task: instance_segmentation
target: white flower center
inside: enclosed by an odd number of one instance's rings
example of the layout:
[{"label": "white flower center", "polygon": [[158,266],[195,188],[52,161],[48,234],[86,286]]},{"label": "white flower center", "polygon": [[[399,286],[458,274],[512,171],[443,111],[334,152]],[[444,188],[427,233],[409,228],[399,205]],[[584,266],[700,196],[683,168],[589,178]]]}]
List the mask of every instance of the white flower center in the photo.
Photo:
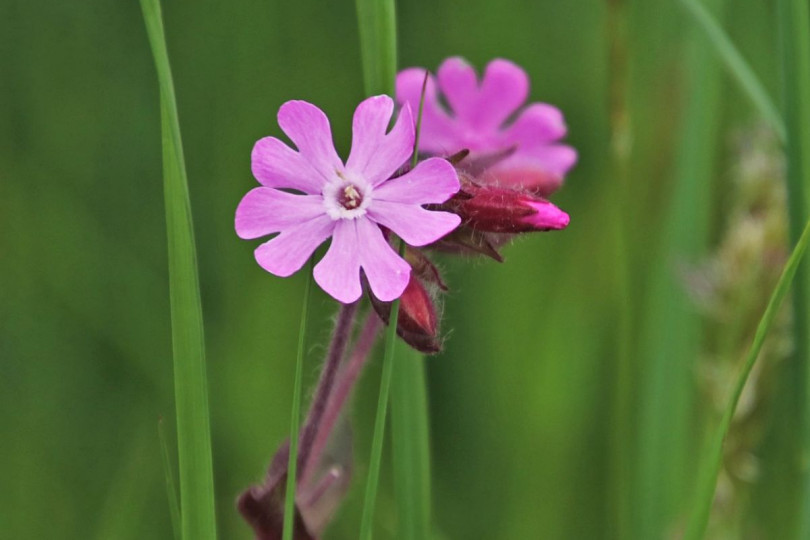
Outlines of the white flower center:
[{"label": "white flower center", "polygon": [[352,177],[342,172],[336,172],[336,177],[333,181],[326,185],[322,193],[327,214],[334,220],[343,219],[354,219],[365,214],[371,200],[371,186],[361,177]]}]

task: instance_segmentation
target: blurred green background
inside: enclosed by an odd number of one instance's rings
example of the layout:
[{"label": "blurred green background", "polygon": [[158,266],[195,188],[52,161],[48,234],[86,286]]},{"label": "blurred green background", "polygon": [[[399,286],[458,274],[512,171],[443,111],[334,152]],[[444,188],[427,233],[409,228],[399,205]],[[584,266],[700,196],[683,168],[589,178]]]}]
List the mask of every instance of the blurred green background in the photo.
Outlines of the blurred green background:
[{"label": "blurred green background", "polygon": [[[724,223],[731,164],[730,133],[755,125],[756,115],[695,32],[677,1],[634,0],[625,7],[627,79],[622,91],[631,117],[632,147],[623,188],[612,156],[609,88],[623,72],[610,55],[609,1],[599,0],[416,1],[398,4],[400,65],[435,67],[447,56],[462,55],[481,69],[493,57],[507,57],[526,68],[532,79],[531,100],[553,103],[563,110],[581,160],[553,200],[573,216],[568,231],[524,237],[505,249],[507,262],[441,259],[451,291],[444,307],[445,352],[428,360],[436,528],[446,538],[665,538],[676,533],[695,474],[704,426],[715,414],[697,390],[696,367],[702,341],[692,330],[698,310],[667,302],[687,298],[683,285],[656,260],[698,262],[709,253]],[[173,429],[172,374],[157,82],[138,2],[6,0],[0,6],[0,522],[1,538],[123,539],[172,537],[156,424],[162,415]],[[354,2],[299,1],[182,2],[164,1],[166,31],[177,91],[198,245],[207,345],[218,523],[222,539],[251,537],[233,505],[238,492],[261,479],[269,459],[287,432],[303,275],[284,280],[263,273],[251,256],[256,243],[240,241],[232,230],[235,205],[255,183],[250,172],[250,149],[258,137],[280,134],[274,114],[289,99],[308,99],[328,112],[340,153],[348,152],[352,110],[364,95]],[[774,1],[734,1],[722,23],[776,97]],[[379,354],[362,381],[353,408],[357,468],[352,490],[326,538],[356,538],[379,372]],[[685,153],[696,158],[703,219],[681,208],[674,230],[668,219]],[[311,387],[324,349],[335,305],[318,292],[306,374]],[[389,471],[384,470],[378,513],[383,539],[394,521]],[[655,523],[629,529],[636,501],[648,501]],[[648,352],[660,346],[666,356],[672,340],[690,354],[656,361]],[[617,241],[616,216],[626,225],[625,242]],[[686,128],[698,139],[698,149],[683,143]],[[701,113],[690,112],[691,102],[710,99]],[[654,320],[659,334],[645,328]]]}]

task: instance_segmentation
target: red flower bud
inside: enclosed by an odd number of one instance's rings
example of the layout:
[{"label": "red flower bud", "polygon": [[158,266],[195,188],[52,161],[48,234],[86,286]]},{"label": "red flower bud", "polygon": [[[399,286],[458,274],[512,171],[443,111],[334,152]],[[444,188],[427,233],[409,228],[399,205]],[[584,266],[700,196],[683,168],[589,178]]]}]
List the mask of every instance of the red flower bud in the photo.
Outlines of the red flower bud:
[{"label": "red flower bud", "polygon": [[[437,335],[437,312],[432,298],[416,276],[412,273],[408,285],[400,298],[397,334],[407,343],[415,349],[423,353],[430,354],[439,352],[441,347]],[[376,312],[385,323],[389,323],[391,307],[392,303],[380,301],[370,294],[371,302]]]},{"label": "red flower bud", "polygon": [[490,186],[481,186],[471,183],[463,184],[461,193],[444,204],[445,208],[459,215],[462,219],[462,225],[481,232],[514,233],[565,229],[569,222],[569,215],[547,200],[518,191]]},{"label": "red flower bud", "polygon": [[404,258],[411,266],[414,273],[423,281],[437,285],[442,291],[447,291],[448,288],[442,279],[439,271],[429,258],[418,249],[406,246]]}]

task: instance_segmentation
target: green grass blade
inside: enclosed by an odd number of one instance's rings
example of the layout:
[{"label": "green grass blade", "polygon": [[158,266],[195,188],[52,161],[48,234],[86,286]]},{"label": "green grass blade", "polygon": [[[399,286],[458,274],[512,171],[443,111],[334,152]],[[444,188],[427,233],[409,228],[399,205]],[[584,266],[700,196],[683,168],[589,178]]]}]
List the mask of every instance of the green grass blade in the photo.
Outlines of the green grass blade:
[{"label": "green grass blade", "polygon": [[356,4],[365,88],[367,95],[386,94],[393,97],[397,65],[396,13],[393,0],[357,0]]},{"label": "green grass blade", "polygon": [[[399,347],[395,356],[391,399],[392,417],[392,439],[394,463],[394,483],[398,519],[397,538],[404,540],[421,540],[429,537],[431,500],[429,428],[424,357],[413,349]],[[411,167],[415,168],[418,162],[418,150],[425,94],[428,77],[426,72],[422,88],[419,107],[416,118],[415,138]]]},{"label": "green grass blade", "polygon": [[[389,389],[393,371],[396,377],[391,397],[392,415],[392,436],[394,448],[394,472],[398,518],[398,537],[423,539],[429,536],[430,494],[428,425],[423,359],[417,354],[402,350],[394,359],[399,303],[398,299],[393,305],[386,340],[386,348],[366,495],[361,524],[361,539],[371,538]],[[390,0],[356,0],[366,94],[394,94],[397,59],[396,20],[394,1]],[[421,109],[417,117],[417,141],[421,114]],[[414,152],[414,167],[418,155]]]},{"label": "green grass blade", "polygon": [[[392,377],[395,351],[397,341],[396,330],[398,321],[400,300],[398,299],[392,303],[390,319],[385,338],[385,347],[378,404],[375,419],[374,429],[365,496],[359,536],[360,540],[371,540],[373,533],[373,521],[382,456],[386,416]],[[404,243],[400,242],[400,254],[403,250]]]},{"label": "green grass blade", "polygon": [[[700,349],[703,330],[699,316],[685,291],[679,271],[683,264],[696,261],[705,254],[708,245],[715,172],[715,162],[720,125],[721,81],[714,59],[696,39],[690,39],[687,59],[690,78],[685,90],[686,103],[676,158],[673,190],[669,196],[657,253],[648,267],[649,282],[646,303],[638,319],[641,323],[639,354],[644,367],[640,377],[636,447],[633,469],[634,477],[631,501],[633,539],[663,538],[671,531],[675,517],[683,508],[695,474],[691,466],[691,456],[695,438],[692,430],[694,409],[694,362]],[[726,0],[715,0],[712,5],[721,8]]]},{"label": "green grass blade", "polygon": [[[764,464],[764,490],[772,494],[765,502],[767,506],[765,519],[769,534],[785,538],[806,538],[810,530],[810,517],[806,516],[807,494],[807,452],[810,433],[808,369],[810,365],[810,345],[807,340],[810,335],[810,275],[804,266],[798,272],[793,296],[794,318],[795,352],[782,369],[783,373],[778,395],[778,410],[771,441],[776,449]],[[787,143],[786,147],[788,200],[791,242],[795,242],[810,214],[810,95],[810,17],[807,0],[779,0],[778,9],[783,98],[783,115],[787,124]]]},{"label": "green grass blade", "polygon": [[170,512],[170,516],[175,540],[181,540],[181,520],[180,507],[168,446],[167,438],[165,432],[163,419],[161,418],[158,423],[158,432],[164,469],[164,473],[166,482],[167,496]]},{"label": "green grass blade", "polygon": [[688,540],[698,540],[703,537],[708,522],[714,496],[717,478],[721,469],[723,457],[723,445],[733,419],[741,395],[773,321],[792,283],[807,247],[810,236],[810,222],[808,222],[784,269],[767,305],[766,309],[758,325],[754,339],[738,377],[734,384],[733,389],[708,453],[702,462],[697,494],[689,520],[685,537]]},{"label": "green grass blade", "polygon": [[294,519],[299,436],[304,352],[305,347],[309,300],[313,278],[314,256],[308,266],[299,331],[298,345],[293,393],[293,401],[291,414],[290,443],[286,489],[283,529],[283,540],[292,540],[294,531]]},{"label": "green grass blade", "polygon": [[752,103],[777,134],[784,144],[786,137],[786,127],[781,115],[756,75],[718,23],[700,0],[679,0],[703,32],[712,45],[729,72],[748,96]]},{"label": "green grass blade", "polygon": [[174,88],[165,41],[159,0],[141,0],[141,5],[157,71],[160,90],[164,184],[168,244],[169,276],[177,421],[182,533],[185,540],[213,540],[216,536],[213,474],[202,313],[192,218]]},{"label": "green grass blade", "polygon": [[394,480],[398,519],[397,538],[401,540],[422,540],[430,538],[431,493],[428,406],[425,375],[425,357],[409,347],[398,347],[395,355],[391,396],[391,420],[394,467]]}]

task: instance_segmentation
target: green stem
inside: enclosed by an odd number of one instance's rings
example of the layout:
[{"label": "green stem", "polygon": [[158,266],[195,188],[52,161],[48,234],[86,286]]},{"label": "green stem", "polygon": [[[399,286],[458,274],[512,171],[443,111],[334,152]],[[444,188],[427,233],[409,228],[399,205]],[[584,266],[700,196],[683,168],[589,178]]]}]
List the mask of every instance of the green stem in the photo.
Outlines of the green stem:
[{"label": "green stem", "polygon": [[286,485],[283,530],[283,540],[293,540],[294,526],[298,447],[299,441],[303,364],[307,325],[309,300],[313,276],[314,258],[311,258],[308,266],[299,331],[298,348],[297,353],[290,426],[290,446],[288,460],[288,468]]},{"label": "green stem", "polygon": [[[373,529],[373,520],[381,463],[387,408],[393,370],[394,356],[397,340],[396,332],[398,321],[400,300],[398,299],[392,303],[390,319],[385,338],[385,349],[380,386],[380,391],[376,415],[365,497],[359,536],[360,540],[371,540]],[[404,243],[400,241],[400,255],[404,248]]]},{"label": "green stem", "polygon": [[177,425],[182,537],[186,540],[214,540],[216,536],[213,472],[202,313],[193,227],[186,172],[174,88],[166,45],[159,0],[141,0],[143,15],[156,66],[160,91],[165,206],[167,227],[174,377]]},{"label": "green stem", "polygon": [[806,225],[799,240],[790,257],[771,296],[766,309],[758,325],[754,339],[742,369],[736,380],[718,428],[709,451],[702,463],[702,469],[699,479],[698,491],[689,520],[685,537],[688,540],[698,540],[703,537],[707,525],[714,496],[717,478],[722,465],[723,451],[723,444],[728,433],[741,395],[755,362],[759,355],[770,327],[792,283],[810,238],[810,220]]}]

